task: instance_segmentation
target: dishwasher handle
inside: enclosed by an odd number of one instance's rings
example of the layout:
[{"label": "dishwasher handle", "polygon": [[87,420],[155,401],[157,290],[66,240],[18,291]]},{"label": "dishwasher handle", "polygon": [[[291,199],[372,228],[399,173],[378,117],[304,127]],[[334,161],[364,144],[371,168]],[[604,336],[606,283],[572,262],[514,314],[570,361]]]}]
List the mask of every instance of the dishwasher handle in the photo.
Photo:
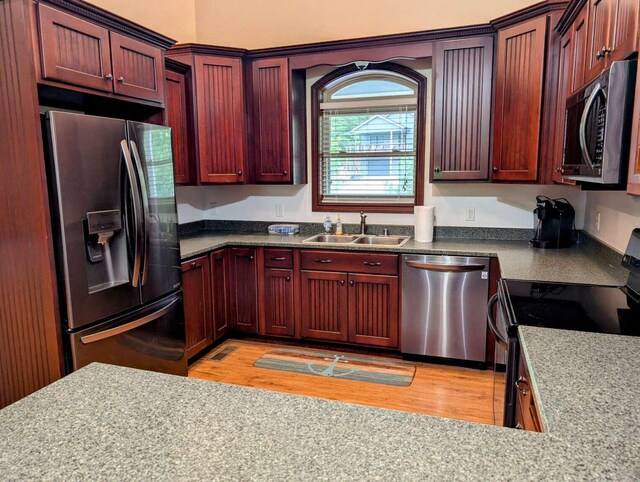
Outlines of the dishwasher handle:
[{"label": "dishwasher handle", "polygon": [[455,264],[424,263],[416,261],[405,261],[405,264],[410,267],[420,269],[431,271],[444,272],[462,273],[485,270],[486,265],[476,264],[463,265]]},{"label": "dishwasher handle", "polygon": [[493,310],[496,304],[500,301],[499,294],[495,293],[490,299],[488,303],[487,310],[487,315],[488,323],[489,327],[495,338],[499,346],[506,350],[508,346],[507,340],[500,334],[494,319],[493,314]]}]

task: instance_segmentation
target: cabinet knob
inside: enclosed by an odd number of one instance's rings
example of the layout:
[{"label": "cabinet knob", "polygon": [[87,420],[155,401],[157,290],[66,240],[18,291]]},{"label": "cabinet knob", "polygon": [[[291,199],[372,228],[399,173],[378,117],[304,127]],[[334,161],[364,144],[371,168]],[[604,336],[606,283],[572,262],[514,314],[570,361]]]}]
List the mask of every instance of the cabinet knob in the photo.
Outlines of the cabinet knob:
[{"label": "cabinet knob", "polygon": [[105,79],[109,81],[113,80],[113,75],[109,73],[105,75]]},{"label": "cabinet knob", "polygon": [[522,430],[524,429],[522,425],[518,422],[515,427],[515,429]]},{"label": "cabinet knob", "polygon": [[196,266],[196,262],[191,262],[190,265],[191,268],[195,268]]},{"label": "cabinet knob", "polygon": [[560,173],[562,172],[562,168],[561,167],[557,167],[556,170],[556,172]]},{"label": "cabinet knob", "polygon": [[283,173],[284,176],[287,176],[288,175],[288,171],[286,170],[284,170]]},{"label": "cabinet knob", "polygon": [[285,279],[287,282],[290,282],[291,278],[290,276],[286,276]]},{"label": "cabinet knob", "polygon": [[341,280],[340,283],[341,286],[344,286],[345,285],[345,281],[343,280]]},{"label": "cabinet knob", "polygon": [[492,171],[494,172],[498,172],[499,169],[497,168],[499,167],[493,166]]},{"label": "cabinet knob", "polygon": [[123,83],[124,82],[124,78],[123,76],[119,76],[117,79],[119,83]]},{"label": "cabinet knob", "polygon": [[241,170],[237,172],[238,177],[239,176],[242,176],[243,172]]},{"label": "cabinet knob", "polygon": [[441,168],[439,167],[435,167],[434,170],[435,173],[439,173],[441,172]]},{"label": "cabinet knob", "polygon": [[352,288],[355,284],[355,283],[352,279],[349,283],[349,284]]},{"label": "cabinet knob", "polygon": [[523,377],[519,377],[517,381],[515,382],[515,386],[518,391],[520,391],[523,396],[527,394],[528,384],[527,380]]}]

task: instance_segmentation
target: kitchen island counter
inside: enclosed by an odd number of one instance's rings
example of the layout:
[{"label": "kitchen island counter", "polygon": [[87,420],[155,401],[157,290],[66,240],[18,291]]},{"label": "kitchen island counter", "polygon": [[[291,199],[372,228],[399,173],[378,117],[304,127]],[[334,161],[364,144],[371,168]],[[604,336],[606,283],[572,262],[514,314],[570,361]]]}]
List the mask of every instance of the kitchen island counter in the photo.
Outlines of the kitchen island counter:
[{"label": "kitchen island counter", "polygon": [[617,260],[610,250],[591,240],[583,244],[564,249],[546,250],[533,248],[528,242],[516,241],[470,240],[437,240],[431,243],[421,243],[411,239],[405,245],[398,247],[345,244],[338,245],[302,243],[309,236],[299,235],[290,236],[259,234],[243,234],[215,232],[186,236],[180,239],[181,256],[183,260],[218,249],[230,246],[242,246],[344,250],[420,254],[445,254],[467,256],[487,256],[499,258],[502,279],[558,283],[590,284],[605,286],[623,286],[626,282],[628,272],[620,266],[621,254]]},{"label": "kitchen island counter", "polygon": [[640,339],[524,327],[520,334],[548,430],[542,434],[268,391],[99,364],[91,365],[0,411],[0,472],[5,479],[49,479],[282,480],[585,480],[602,479],[631,480],[640,477],[638,409]]}]

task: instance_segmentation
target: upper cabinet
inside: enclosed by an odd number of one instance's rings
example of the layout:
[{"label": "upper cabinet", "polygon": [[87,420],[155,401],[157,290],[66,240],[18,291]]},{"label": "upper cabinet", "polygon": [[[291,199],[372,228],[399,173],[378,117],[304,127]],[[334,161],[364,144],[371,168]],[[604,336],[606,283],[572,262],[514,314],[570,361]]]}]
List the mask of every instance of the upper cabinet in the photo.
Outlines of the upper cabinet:
[{"label": "upper cabinet", "polygon": [[188,111],[191,97],[189,88],[190,78],[190,70],[188,66],[169,60],[167,60],[165,79],[166,85],[166,98],[164,116],[165,124],[172,129],[173,158],[174,162],[174,179],[176,184],[187,184],[195,183],[196,175],[193,169],[193,163],[189,161],[193,156],[192,142],[188,141],[192,132],[190,128],[191,123]]},{"label": "upper cabinet", "polygon": [[601,73],[611,62],[624,59],[636,51],[638,47],[638,15],[640,7],[638,0],[588,0],[588,23],[586,80],[591,80]]},{"label": "upper cabinet", "polygon": [[494,115],[494,135],[492,168],[494,181],[526,181],[533,182],[537,181],[542,115],[547,21],[546,17],[538,17],[498,31],[496,83]]},{"label": "upper cabinet", "polygon": [[489,37],[438,42],[434,45],[433,66],[434,77],[433,98],[432,145],[432,158],[431,181],[485,181],[489,179],[491,120],[491,105],[494,39]]},{"label": "upper cabinet", "polygon": [[41,81],[66,84],[109,94],[159,103],[164,102],[164,83],[162,49],[158,47],[108,29],[89,21],[39,3],[37,9],[39,24],[38,35],[40,55]]}]

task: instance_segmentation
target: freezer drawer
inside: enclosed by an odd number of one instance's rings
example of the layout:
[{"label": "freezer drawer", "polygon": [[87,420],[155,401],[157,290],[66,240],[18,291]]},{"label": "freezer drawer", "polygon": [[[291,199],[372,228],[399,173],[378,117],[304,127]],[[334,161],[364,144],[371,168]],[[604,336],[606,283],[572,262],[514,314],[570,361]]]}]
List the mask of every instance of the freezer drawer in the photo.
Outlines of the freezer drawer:
[{"label": "freezer drawer", "polygon": [[490,258],[429,255],[402,255],[402,323],[401,351],[405,353],[480,362],[486,362],[486,347],[488,280]]},{"label": "freezer drawer", "polygon": [[90,328],[76,332],[70,335],[71,352],[74,371],[92,362],[99,362],[155,371],[180,375],[187,375],[187,361],[185,353],[185,332],[182,299],[182,293],[178,292],[126,315]]}]

